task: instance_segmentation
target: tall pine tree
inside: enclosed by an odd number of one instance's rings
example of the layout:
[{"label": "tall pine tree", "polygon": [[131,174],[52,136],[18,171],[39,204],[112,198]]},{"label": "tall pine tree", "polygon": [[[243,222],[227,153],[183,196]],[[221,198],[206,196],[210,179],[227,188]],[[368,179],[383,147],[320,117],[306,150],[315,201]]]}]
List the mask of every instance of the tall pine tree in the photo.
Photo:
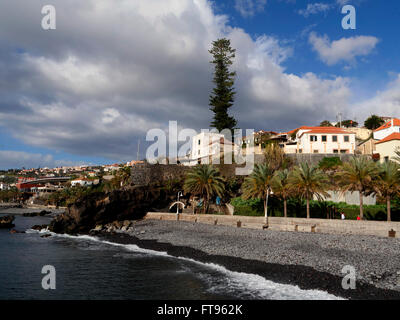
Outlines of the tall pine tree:
[{"label": "tall pine tree", "polygon": [[233,106],[235,92],[234,89],[234,84],[236,72],[231,72],[229,69],[233,62],[232,61],[235,56],[236,50],[231,48],[229,39],[223,38],[212,42],[213,47],[209,51],[213,57],[211,63],[215,65],[213,82],[215,85],[209,100],[210,108],[214,113],[213,121],[211,123],[211,127],[213,127],[220,131],[224,129],[230,129],[232,132],[238,122],[233,117],[229,116],[228,109]]}]

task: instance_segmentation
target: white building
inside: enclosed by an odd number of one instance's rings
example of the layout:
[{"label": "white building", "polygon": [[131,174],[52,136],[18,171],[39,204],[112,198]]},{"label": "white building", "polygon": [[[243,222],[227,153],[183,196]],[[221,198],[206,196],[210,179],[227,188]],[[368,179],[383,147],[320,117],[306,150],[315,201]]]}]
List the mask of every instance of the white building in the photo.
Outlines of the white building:
[{"label": "white building", "polygon": [[393,133],[400,133],[400,119],[394,118],[393,118],[380,127],[374,130],[373,135],[374,139],[377,140],[381,140],[387,137]]},{"label": "white building", "polygon": [[310,153],[317,154],[319,153],[324,154],[354,154],[356,145],[355,133],[342,128],[332,127],[308,127],[304,126],[286,133],[288,140],[283,146],[285,153]]},{"label": "white building", "polygon": [[0,183],[0,190],[3,190],[1,191],[5,190],[9,190],[9,188],[10,188],[8,184],[1,182]]},{"label": "white building", "polygon": [[71,186],[73,187],[78,185],[83,186],[89,186],[93,184],[93,181],[85,178],[77,178],[79,179],[75,179],[71,181]]},{"label": "white building", "polygon": [[201,163],[213,163],[211,162],[216,161],[212,159],[220,159],[226,153],[239,153],[240,147],[232,142],[225,138],[223,134],[206,132],[202,132],[192,138],[192,145],[191,149],[189,165],[195,165]]}]

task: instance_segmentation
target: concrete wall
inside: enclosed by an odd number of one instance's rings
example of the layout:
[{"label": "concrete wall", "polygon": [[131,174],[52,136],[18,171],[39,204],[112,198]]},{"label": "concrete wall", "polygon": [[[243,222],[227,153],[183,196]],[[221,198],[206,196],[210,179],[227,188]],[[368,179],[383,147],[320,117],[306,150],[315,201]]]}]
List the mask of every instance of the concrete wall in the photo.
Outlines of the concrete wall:
[{"label": "concrete wall", "polygon": [[376,150],[376,145],[375,145],[378,140],[372,139],[372,138],[357,146],[356,150],[360,152],[361,154],[366,155],[372,155]]},{"label": "concrete wall", "polygon": [[[312,232],[311,227],[315,226],[314,231],[318,233],[341,234],[370,235],[383,237],[387,237],[390,230],[396,231],[396,238],[400,237],[400,222],[365,221],[349,220],[311,219],[295,218],[269,217],[269,230],[290,231],[295,232],[297,225],[297,232]],[[199,214],[195,215],[187,214],[179,214],[179,221],[185,221],[201,223],[222,225],[236,227],[239,220],[242,228],[262,229],[264,222],[264,217],[231,216],[225,215],[209,215]],[[170,213],[161,213],[149,212],[144,219],[167,220],[177,220],[176,214]]]}]

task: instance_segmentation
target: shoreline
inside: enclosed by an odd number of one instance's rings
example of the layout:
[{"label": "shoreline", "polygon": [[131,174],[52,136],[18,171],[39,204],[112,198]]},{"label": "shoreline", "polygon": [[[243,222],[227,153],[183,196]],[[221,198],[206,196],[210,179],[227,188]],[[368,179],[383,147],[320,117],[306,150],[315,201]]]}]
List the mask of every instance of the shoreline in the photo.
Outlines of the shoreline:
[{"label": "shoreline", "polygon": [[46,207],[41,208],[37,207],[33,207],[25,206],[21,207],[15,206],[0,206],[0,214],[17,215],[32,214],[34,217],[36,213],[38,216],[40,212],[44,211],[48,212],[45,216],[54,218],[56,216],[65,212],[65,210],[63,209],[58,209]]},{"label": "shoreline", "polygon": [[[204,263],[213,263],[222,266],[231,271],[258,275],[276,283],[294,285],[304,290],[319,290],[327,292],[341,298],[350,299],[383,299],[396,300],[400,299],[400,291],[377,287],[364,281],[357,280],[356,289],[344,290],[341,285],[343,276],[338,275],[328,272],[317,270],[313,267],[299,264],[283,264],[264,261],[257,259],[250,259],[235,255],[215,254],[206,249],[201,250],[183,242],[179,245],[162,239],[162,233],[159,233],[160,230],[151,231],[152,226],[158,227],[166,222],[143,220],[135,223],[135,233],[129,233],[125,232],[111,233],[101,232],[96,235],[101,239],[122,244],[134,244],[142,248],[162,252],[166,252],[169,256],[188,258]],[[204,230],[193,237],[204,236]],[[166,229],[164,224],[165,233],[171,233],[167,230],[170,223],[167,223]],[[205,226],[210,229],[216,228],[216,226]],[[193,225],[192,223],[182,222],[187,225]],[[215,246],[220,245],[215,241]]]}]

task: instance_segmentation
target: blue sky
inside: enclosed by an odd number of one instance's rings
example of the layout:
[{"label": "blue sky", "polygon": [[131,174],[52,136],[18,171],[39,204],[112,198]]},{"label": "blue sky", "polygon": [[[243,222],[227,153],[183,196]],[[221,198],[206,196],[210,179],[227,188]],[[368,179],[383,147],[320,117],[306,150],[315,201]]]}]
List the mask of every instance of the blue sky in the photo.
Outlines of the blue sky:
[{"label": "blue sky", "polygon": [[[228,37],[238,52],[234,66],[237,73],[236,102],[232,110],[241,128],[283,131],[302,125],[316,125],[324,119],[334,121],[338,112],[361,123],[372,113],[388,116],[400,116],[400,42],[398,38],[400,19],[400,2],[393,0],[343,0],[321,1],[280,0],[230,0],[213,2],[205,0],[121,0],[53,1],[57,14],[57,30],[44,31],[40,28],[42,1],[4,0],[0,12],[0,168],[49,166],[90,163],[99,164],[136,159],[137,141],[141,141],[141,157],[145,157],[146,134],[152,127],[166,130],[169,120],[176,120],[181,128],[207,129],[212,115],[208,108],[208,96],[211,89],[212,69],[208,52],[211,42],[219,37]],[[356,30],[344,30],[341,25],[343,15],[340,10],[346,2],[356,8]]]},{"label": "blue sky", "polygon": [[[235,9],[235,2],[240,3],[241,1],[229,0],[217,5],[217,12],[226,13],[230,16],[230,24],[244,29],[254,37],[261,35],[265,33],[288,42],[295,52],[283,65],[288,73],[302,74],[308,72],[329,76],[331,74],[355,78],[354,89],[359,92],[355,99],[372,96],[377,90],[385,88],[387,82],[393,80],[394,74],[400,72],[400,43],[397,39],[400,22],[400,2],[395,0],[380,1],[376,0],[346,1],[356,8],[356,16],[357,24],[355,30],[350,29],[344,30],[340,24],[344,16],[341,12],[343,6],[335,1],[296,1],[274,0],[266,1],[262,10],[254,10],[253,14],[249,16],[244,15],[239,11]],[[349,69],[345,68],[348,64],[343,62],[329,67],[319,59],[317,53],[313,51],[308,42],[308,31],[314,31],[320,35],[326,35],[333,40],[364,35],[373,36],[379,38],[379,43],[371,53],[361,59],[357,59],[356,63]],[[330,9],[312,14],[306,17],[298,12],[307,9],[307,4],[322,4],[331,5]]]}]

